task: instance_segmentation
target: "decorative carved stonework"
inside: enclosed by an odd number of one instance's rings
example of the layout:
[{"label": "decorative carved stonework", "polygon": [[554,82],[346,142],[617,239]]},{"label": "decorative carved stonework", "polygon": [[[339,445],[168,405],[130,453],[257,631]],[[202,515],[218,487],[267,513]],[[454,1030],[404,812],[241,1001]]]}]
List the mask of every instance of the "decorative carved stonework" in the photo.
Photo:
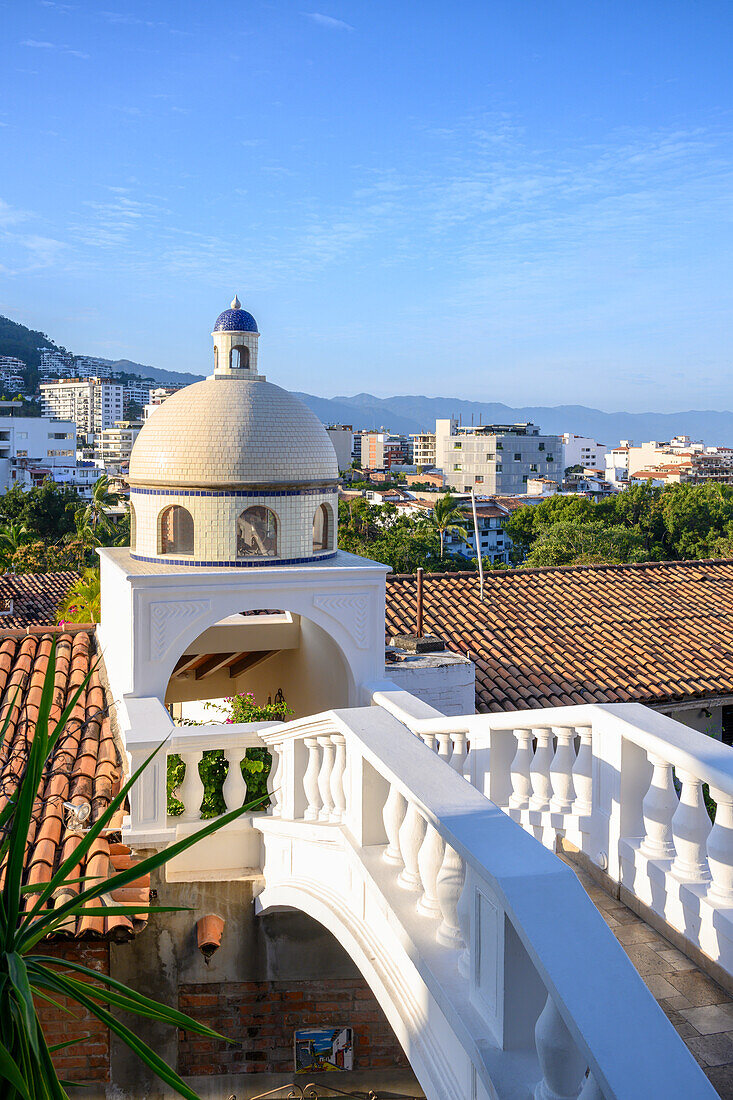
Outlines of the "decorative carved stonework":
[{"label": "decorative carved stonework", "polygon": [[161,602],[150,604],[150,654],[152,660],[161,660],[173,642],[190,623],[211,608],[211,601],[206,600],[186,601],[175,600],[170,602]]},{"label": "decorative carved stonework", "polygon": [[362,594],[324,594],[315,594],[313,601],[314,605],[339,622],[352,637],[360,649],[366,649],[369,645],[369,602],[367,596]]}]

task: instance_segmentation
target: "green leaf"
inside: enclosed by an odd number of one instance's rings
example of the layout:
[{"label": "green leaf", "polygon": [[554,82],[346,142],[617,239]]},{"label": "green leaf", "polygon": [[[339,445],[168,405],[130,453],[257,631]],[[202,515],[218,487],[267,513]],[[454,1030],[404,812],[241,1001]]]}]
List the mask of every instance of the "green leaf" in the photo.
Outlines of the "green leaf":
[{"label": "green leaf", "polygon": [[27,1088],[25,1081],[17,1064],[5,1046],[0,1043],[0,1079],[9,1082],[25,1100],[32,1100],[31,1096]]},{"label": "green leaf", "polygon": [[28,1040],[35,1055],[39,1057],[38,1027],[31,987],[25,962],[21,955],[15,952],[5,953],[7,968],[11,984],[17,995],[20,1007],[23,1014]]}]

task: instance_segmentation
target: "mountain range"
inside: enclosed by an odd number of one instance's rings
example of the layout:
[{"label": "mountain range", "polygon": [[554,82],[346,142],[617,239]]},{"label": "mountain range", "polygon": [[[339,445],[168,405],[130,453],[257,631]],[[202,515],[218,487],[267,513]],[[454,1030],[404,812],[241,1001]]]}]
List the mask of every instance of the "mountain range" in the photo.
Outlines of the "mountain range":
[{"label": "mountain range", "polygon": [[508,424],[532,421],[546,434],[573,433],[590,437],[611,447],[626,438],[637,443],[650,440],[668,440],[674,436],[684,434],[710,445],[733,445],[733,411],[694,410],[671,413],[654,413],[607,412],[579,405],[537,406],[514,407],[501,403],[470,401],[449,397],[434,398],[409,395],[381,398],[366,393],[329,399],[299,392],[300,397],[324,423],[346,423],[360,429],[385,427],[396,433],[411,433],[434,429],[436,418],[458,417],[465,424]]},{"label": "mountain range", "polygon": [[[607,412],[579,405],[513,407],[502,403],[472,401],[450,397],[431,397],[407,395],[382,398],[366,393],[328,398],[300,392],[299,396],[325,424],[352,424],[355,429],[372,429],[384,427],[393,432],[406,434],[433,429],[436,418],[458,417],[465,424],[502,424],[532,421],[548,434],[572,433],[591,437],[612,447],[622,438],[640,442],[652,439],[667,440],[676,435],[686,434],[709,445],[733,445],[733,411],[693,410],[674,413],[654,413]],[[0,316],[0,355],[18,356],[33,370],[37,368],[40,348],[59,347],[46,335]],[[116,372],[151,378],[163,384],[193,384],[203,376],[165,370],[123,359],[101,361],[111,365]]]}]

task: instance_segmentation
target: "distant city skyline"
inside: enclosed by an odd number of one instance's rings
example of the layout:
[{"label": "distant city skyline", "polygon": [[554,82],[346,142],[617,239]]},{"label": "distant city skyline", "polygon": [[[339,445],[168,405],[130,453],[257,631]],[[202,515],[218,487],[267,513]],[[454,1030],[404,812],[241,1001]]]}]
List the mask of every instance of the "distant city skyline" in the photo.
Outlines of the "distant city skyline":
[{"label": "distant city skyline", "polygon": [[729,57],[733,12],[729,4],[650,0],[642,4],[527,1],[401,4],[347,0],[312,10],[297,4],[130,0],[117,12],[102,3],[18,2],[4,2],[0,114],[0,312],[83,354],[202,374],[212,369],[207,330],[236,292],[260,324],[262,372],[283,387],[331,396],[352,393],[445,395],[517,405],[581,404],[607,410],[732,409],[733,119]]}]

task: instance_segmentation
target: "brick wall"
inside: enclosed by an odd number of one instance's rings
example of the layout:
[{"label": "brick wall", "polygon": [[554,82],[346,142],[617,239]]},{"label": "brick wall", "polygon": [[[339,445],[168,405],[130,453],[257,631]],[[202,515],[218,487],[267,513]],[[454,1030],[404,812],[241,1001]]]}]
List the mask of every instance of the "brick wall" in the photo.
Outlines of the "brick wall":
[{"label": "brick wall", "polygon": [[362,978],[294,982],[257,982],[181,985],[179,989],[179,1009],[236,1041],[232,1044],[216,1042],[185,1032],[180,1034],[178,1071],[183,1075],[260,1072],[265,1073],[293,1072],[293,1033],[299,1027],[352,1026],[355,1034],[354,1069],[408,1067],[410,1066],[376,999]]},{"label": "brick wall", "polygon": [[[110,1051],[109,1034],[105,1026],[83,1008],[63,997],[53,993],[54,1000],[70,1010],[71,1014],[39,998],[37,1002],[37,1009],[44,1036],[50,1046],[75,1038],[89,1036],[82,1042],[57,1052],[52,1058],[60,1077],[67,1080],[99,1084],[109,1082]],[[107,942],[72,942],[38,948],[39,953],[80,964],[107,974],[109,973],[109,946]]]}]

